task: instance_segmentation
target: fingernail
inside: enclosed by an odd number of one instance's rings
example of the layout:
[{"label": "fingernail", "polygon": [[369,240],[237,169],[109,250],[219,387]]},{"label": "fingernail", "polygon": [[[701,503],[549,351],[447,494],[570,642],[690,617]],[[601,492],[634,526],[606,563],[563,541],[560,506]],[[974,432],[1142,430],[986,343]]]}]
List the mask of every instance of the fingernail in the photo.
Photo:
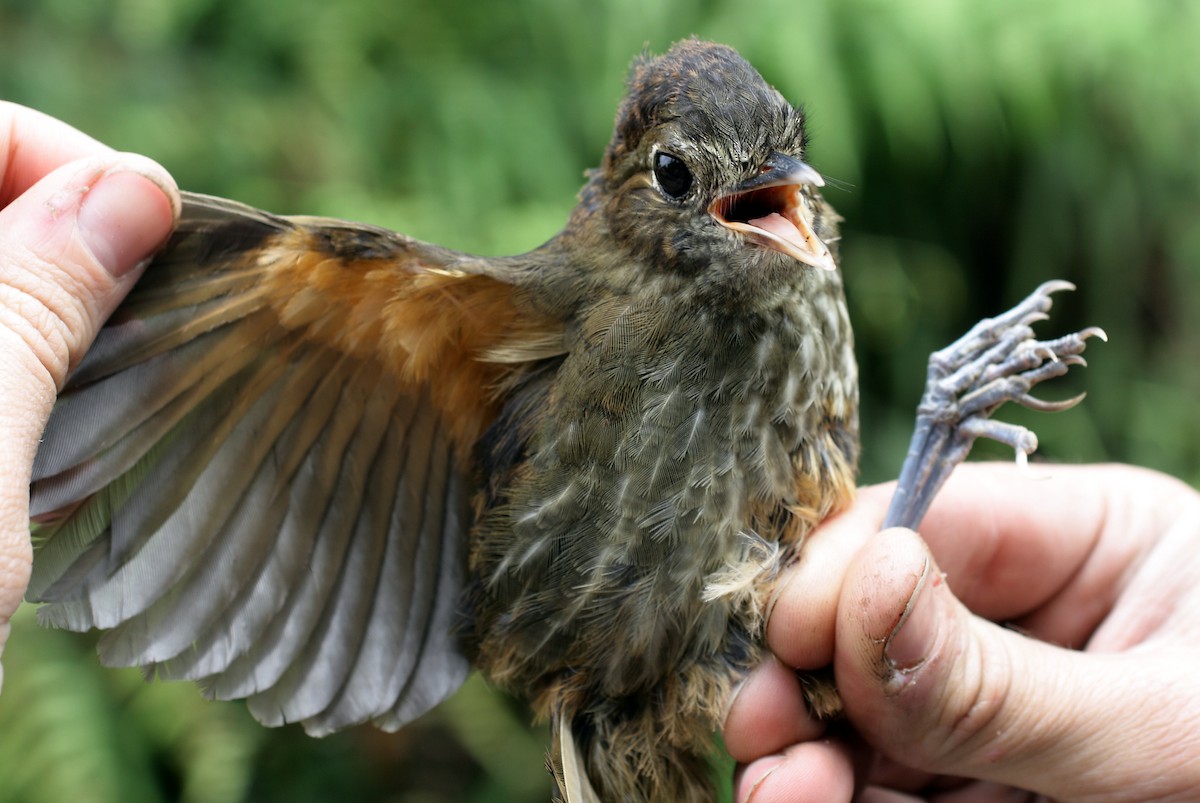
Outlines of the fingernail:
[{"label": "fingernail", "polygon": [[[911,672],[925,662],[931,653],[936,636],[938,596],[934,587],[940,580],[940,576],[927,558],[923,570],[899,620],[885,642],[884,656],[891,668],[898,672]],[[934,582],[930,582],[931,577],[937,578]]]},{"label": "fingernail", "polygon": [[749,680],[749,675],[738,681],[732,689],[725,703],[720,717],[721,729],[723,730],[736,700],[740,695]]},{"label": "fingernail", "polygon": [[793,583],[797,575],[796,571],[785,571],[769,597],[765,612],[764,621],[769,623],[774,610],[778,602],[785,594]]},{"label": "fingernail", "polygon": [[151,256],[165,241],[171,232],[176,214],[176,198],[167,188],[163,178],[148,170],[144,172],[118,166],[105,172],[86,190],[77,218],[79,229],[85,243],[99,263],[113,276],[120,277]]},{"label": "fingernail", "polygon": [[727,721],[734,704],[746,688],[760,679],[768,676],[773,671],[780,671],[791,676],[794,670],[785,667],[781,661],[772,653],[768,651],[760,663],[734,685],[725,703],[721,718],[722,728]]},{"label": "fingernail", "polygon": [[757,776],[751,783],[746,783],[744,776],[738,785],[737,792],[738,803],[751,803],[767,780],[784,762],[784,756],[776,756],[769,758],[761,759],[755,762],[754,768],[759,772]]}]

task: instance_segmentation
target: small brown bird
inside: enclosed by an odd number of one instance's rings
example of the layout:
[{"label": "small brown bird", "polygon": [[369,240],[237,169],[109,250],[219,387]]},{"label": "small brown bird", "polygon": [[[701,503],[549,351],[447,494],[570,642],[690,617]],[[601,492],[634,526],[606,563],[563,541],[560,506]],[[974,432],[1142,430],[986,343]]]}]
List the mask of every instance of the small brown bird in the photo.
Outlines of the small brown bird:
[{"label": "small brown bird", "polygon": [[710,801],[706,762],[729,690],[763,657],[762,622],[775,579],[813,525],[852,500],[858,449],[857,372],[836,254],[838,217],[817,192],[823,179],[806,161],[805,118],[730,48],[689,39],[660,58],[637,61],[601,168],[591,172],[565,230],[531,253],[496,260],[469,256],[373,227],[322,218],[278,217],[228,201],[187,194],[179,230],[72,375],[45,434],[31,489],[38,548],[30,594],[46,623],[78,630],[106,628],[99,650],[105,664],[142,666],[154,677],[198,680],[215,699],[247,698],[253,715],[270,726],[296,721],[317,735],[370,720],[387,729],[400,727],[454,691],[473,664],[493,683],[526,697],[555,730],[551,767],[567,801]]}]

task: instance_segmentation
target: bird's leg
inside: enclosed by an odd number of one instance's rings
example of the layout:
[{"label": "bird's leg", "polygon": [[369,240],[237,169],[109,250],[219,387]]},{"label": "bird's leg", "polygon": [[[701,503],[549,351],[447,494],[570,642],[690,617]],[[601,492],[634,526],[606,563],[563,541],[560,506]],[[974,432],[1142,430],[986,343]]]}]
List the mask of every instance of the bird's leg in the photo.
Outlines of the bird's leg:
[{"label": "bird's leg", "polygon": [[965,459],[976,437],[986,437],[1014,447],[1020,464],[1038,447],[1035,433],[1021,426],[988,419],[1004,403],[1011,400],[1035,410],[1054,411],[1069,409],[1083,399],[1084,395],[1052,403],[1030,396],[1031,389],[1044,380],[1065,374],[1071,365],[1087,365],[1082,356],[1088,337],[1107,338],[1101,329],[1093,327],[1054,340],[1036,341],[1031,324],[1047,319],[1054,291],[1075,289],[1068,281],[1049,281],[1039,287],[1021,303],[998,317],[982,320],[958,341],[930,356],[925,392],[918,407],[917,425],[883,526],[917,527],[941,485],[956,465]]}]

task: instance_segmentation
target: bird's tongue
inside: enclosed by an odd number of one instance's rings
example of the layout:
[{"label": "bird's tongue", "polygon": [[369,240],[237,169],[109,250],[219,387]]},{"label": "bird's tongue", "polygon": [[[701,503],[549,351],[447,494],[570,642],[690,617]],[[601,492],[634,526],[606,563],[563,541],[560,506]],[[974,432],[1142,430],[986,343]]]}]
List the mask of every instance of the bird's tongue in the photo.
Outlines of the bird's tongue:
[{"label": "bird's tongue", "polygon": [[766,231],[803,250],[810,250],[810,245],[796,226],[790,221],[778,213],[774,212],[766,216],[749,220],[750,225]]}]

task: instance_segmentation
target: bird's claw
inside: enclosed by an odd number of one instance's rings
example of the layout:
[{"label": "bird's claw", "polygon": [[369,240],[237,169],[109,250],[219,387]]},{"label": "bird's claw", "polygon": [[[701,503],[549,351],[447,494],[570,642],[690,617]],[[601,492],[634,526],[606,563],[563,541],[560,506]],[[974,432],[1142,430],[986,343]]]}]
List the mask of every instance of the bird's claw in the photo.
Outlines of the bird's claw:
[{"label": "bird's claw", "polygon": [[1082,355],[1089,337],[1108,338],[1102,329],[1094,327],[1043,342],[1035,339],[1031,325],[1049,318],[1053,292],[1075,289],[1071,283],[1057,280],[1044,283],[1018,305],[998,316],[980,321],[966,335],[930,356],[926,388],[918,409],[917,425],[884,526],[917,527],[936,492],[954,467],[966,457],[976,438],[984,437],[1012,446],[1022,467],[1038,445],[1035,434],[1023,426],[989,420],[989,416],[1005,402],[1014,401],[1033,410],[1053,412],[1069,409],[1083,400],[1085,393],[1062,401],[1046,401],[1032,396],[1030,391],[1041,382],[1065,374],[1072,365],[1087,365]]}]

